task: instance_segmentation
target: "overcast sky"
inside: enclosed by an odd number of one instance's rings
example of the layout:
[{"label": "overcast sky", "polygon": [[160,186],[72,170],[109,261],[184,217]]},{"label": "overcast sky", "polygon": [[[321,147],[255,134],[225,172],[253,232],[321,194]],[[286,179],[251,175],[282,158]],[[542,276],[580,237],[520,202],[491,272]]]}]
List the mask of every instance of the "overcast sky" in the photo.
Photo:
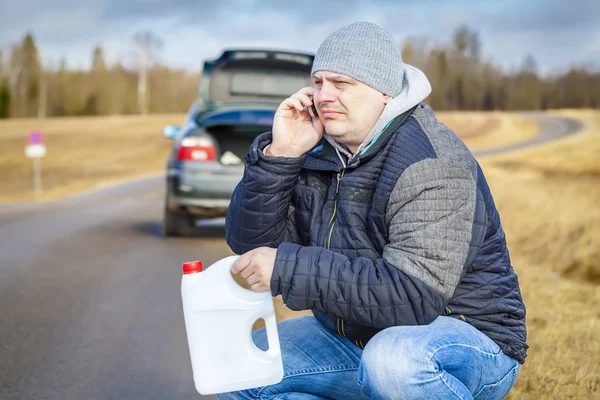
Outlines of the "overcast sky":
[{"label": "overcast sky", "polygon": [[200,0],[0,0],[0,47],[5,55],[12,44],[18,42],[28,30],[33,32],[45,64],[57,65],[63,56],[70,67],[88,68],[94,45],[102,45],[109,63],[119,59],[132,64],[134,57],[132,36],[135,32],[151,30],[165,43],[158,55],[162,61],[172,66],[197,70],[203,59],[217,56],[224,47],[263,47],[315,52],[319,44],[329,33],[350,22],[368,20],[379,24],[391,32],[400,44],[409,36],[427,37],[432,43],[441,44],[449,42],[455,29],[463,23],[480,34],[483,57],[505,68],[519,67],[529,52],[535,57],[540,72],[562,71],[574,64],[588,63],[600,69],[600,0],[394,0],[390,1],[308,0],[289,2],[269,0],[214,1]]}]

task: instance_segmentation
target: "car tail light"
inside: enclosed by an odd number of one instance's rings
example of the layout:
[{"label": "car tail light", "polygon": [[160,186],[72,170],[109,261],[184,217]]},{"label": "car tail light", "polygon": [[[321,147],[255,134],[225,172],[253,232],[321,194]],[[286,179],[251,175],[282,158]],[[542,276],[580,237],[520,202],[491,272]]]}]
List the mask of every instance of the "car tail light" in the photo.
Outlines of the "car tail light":
[{"label": "car tail light", "polygon": [[213,142],[209,138],[203,137],[187,137],[182,140],[177,157],[181,161],[216,161],[216,150]]}]

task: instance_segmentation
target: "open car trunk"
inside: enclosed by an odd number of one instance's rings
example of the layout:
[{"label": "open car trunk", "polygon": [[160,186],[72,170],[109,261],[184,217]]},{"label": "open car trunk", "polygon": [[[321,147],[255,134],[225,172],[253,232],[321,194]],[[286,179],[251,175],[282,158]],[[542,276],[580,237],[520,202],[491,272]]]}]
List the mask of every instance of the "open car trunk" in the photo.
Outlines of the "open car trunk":
[{"label": "open car trunk", "polygon": [[271,130],[275,111],[282,101],[304,87],[313,85],[310,73],[313,59],[312,55],[275,51],[236,51],[232,50],[224,53],[213,65],[207,78],[209,83],[205,94],[209,104],[206,113],[198,115],[198,126],[209,134],[218,145],[216,151],[218,161],[224,166],[241,164],[255,138],[262,133]]},{"label": "open car trunk", "polygon": [[224,166],[242,165],[243,161],[256,137],[260,134],[271,130],[275,111],[273,108],[267,108],[263,107],[258,109],[245,107],[243,108],[229,108],[202,115],[198,120],[198,129],[192,132],[190,136],[199,136],[208,134],[215,147],[217,161]]},{"label": "open car trunk", "polygon": [[256,137],[260,134],[271,130],[271,125],[220,125],[204,128],[218,144],[217,151],[218,161],[224,165],[242,165],[243,161]]}]

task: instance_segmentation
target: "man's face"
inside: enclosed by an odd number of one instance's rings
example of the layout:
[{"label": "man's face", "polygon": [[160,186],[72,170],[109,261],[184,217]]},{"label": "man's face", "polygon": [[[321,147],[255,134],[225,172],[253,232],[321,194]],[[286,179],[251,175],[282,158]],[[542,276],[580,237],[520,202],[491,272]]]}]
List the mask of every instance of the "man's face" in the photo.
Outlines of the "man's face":
[{"label": "man's face", "polygon": [[384,94],[348,76],[328,71],[318,71],[313,76],[315,86],[313,98],[320,117],[328,134],[337,141],[346,145],[354,153],[377,121],[391,97]]}]

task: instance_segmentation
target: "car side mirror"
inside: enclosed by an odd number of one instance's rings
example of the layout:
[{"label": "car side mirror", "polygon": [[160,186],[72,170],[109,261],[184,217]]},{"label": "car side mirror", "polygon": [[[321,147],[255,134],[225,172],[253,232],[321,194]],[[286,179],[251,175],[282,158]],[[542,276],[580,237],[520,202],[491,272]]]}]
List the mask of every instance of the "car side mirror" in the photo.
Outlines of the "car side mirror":
[{"label": "car side mirror", "polygon": [[180,127],[173,125],[166,125],[163,129],[163,136],[168,139],[175,139],[180,131]]}]

